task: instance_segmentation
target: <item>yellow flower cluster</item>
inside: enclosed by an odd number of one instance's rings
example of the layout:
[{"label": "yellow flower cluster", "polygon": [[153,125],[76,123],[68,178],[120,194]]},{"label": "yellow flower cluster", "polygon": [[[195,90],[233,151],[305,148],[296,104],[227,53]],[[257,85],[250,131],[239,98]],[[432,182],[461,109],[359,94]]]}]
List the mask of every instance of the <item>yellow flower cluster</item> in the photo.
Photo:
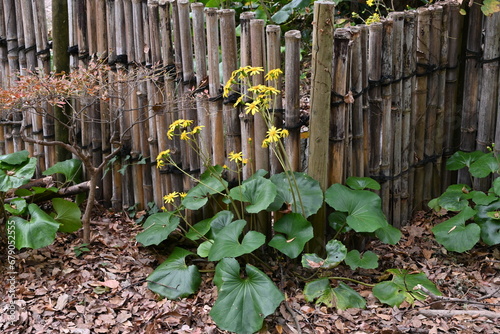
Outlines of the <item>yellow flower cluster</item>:
[{"label": "yellow flower cluster", "polygon": [[374,5],[375,1],[376,0],[367,0],[366,3],[369,7],[372,7]]},{"label": "yellow flower cluster", "polygon": [[243,153],[241,152],[236,153],[232,151],[233,152],[230,152],[228,156],[229,156],[229,160],[232,161],[236,162],[236,163],[240,162],[243,164],[247,164],[249,159],[243,158]]},{"label": "yellow flower cluster", "polygon": [[368,25],[374,23],[379,22],[381,21],[381,17],[380,17],[379,13],[374,13],[369,17],[367,18],[366,23]]},{"label": "yellow flower cluster", "polygon": [[173,203],[175,199],[176,198],[181,197],[179,198],[184,198],[187,194],[183,192],[173,192],[164,196],[163,199],[165,203]]},{"label": "yellow flower cluster", "polygon": [[156,160],[157,164],[157,168],[160,168],[166,165],[166,161],[170,156],[170,149],[166,149],[168,150],[162,151],[157,155]]},{"label": "yellow flower cluster", "polygon": [[278,142],[280,138],[284,138],[288,136],[289,134],[288,130],[286,129],[282,129],[274,127],[276,126],[271,126],[267,132],[267,136],[266,137],[263,141],[262,143],[262,147],[267,148],[271,142]]},{"label": "yellow flower cluster", "polygon": [[171,140],[172,140],[175,134],[175,129],[179,129],[183,131],[179,134],[181,140],[187,140],[191,139],[190,135],[194,135],[200,132],[201,130],[204,126],[195,126],[191,131],[187,131],[186,128],[193,124],[193,120],[189,120],[179,119],[175,121],[169,126],[169,130],[167,132],[167,137]]}]

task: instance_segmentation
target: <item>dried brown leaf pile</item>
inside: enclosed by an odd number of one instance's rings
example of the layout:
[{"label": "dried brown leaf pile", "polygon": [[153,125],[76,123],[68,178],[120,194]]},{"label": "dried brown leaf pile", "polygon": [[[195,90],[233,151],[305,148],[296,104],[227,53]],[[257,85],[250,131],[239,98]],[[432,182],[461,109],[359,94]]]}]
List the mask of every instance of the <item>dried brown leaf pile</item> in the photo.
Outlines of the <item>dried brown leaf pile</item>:
[{"label": "dried brown leaf pile", "polygon": [[[82,242],[75,236],[61,235],[52,246],[39,250],[27,250],[16,254],[16,321],[8,324],[6,310],[11,300],[1,301],[0,333],[7,333],[225,333],[216,328],[209,314],[217,293],[211,282],[213,275],[206,272],[200,291],[196,295],[179,301],[161,300],[147,288],[146,278],[166,255],[140,246],[134,240],[139,227],[120,215],[108,213],[94,220],[94,237],[91,251],[77,257],[73,249]],[[262,333],[379,333],[383,334],[406,333],[500,333],[500,318],[483,317],[481,312],[500,313],[500,251],[494,247],[479,247],[466,254],[447,254],[433,239],[429,231],[432,226],[432,218],[420,213],[411,224],[403,229],[404,237],[396,247],[370,242],[367,247],[380,255],[380,267],[376,270],[358,270],[354,272],[343,266],[338,267],[334,276],[343,275],[372,283],[384,278],[384,269],[399,268],[425,272],[431,280],[437,284],[444,296],[481,302],[476,304],[428,300],[411,306],[404,304],[398,309],[382,305],[374,298],[369,289],[353,285],[368,301],[366,309],[353,309],[342,311],[307,303],[301,291],[303,283],[295,274],[309,275],[294,264],[268,260],[285,279],[275,281],[286,293],[288,305],[282,304],[275,313],[267,318]],[[9,286],[7,280],[5,250],[1,251],[0,293],[6,297]],[[420,310],[481,310],[480,314],[459,313],[454,315],[424,316]]]}]

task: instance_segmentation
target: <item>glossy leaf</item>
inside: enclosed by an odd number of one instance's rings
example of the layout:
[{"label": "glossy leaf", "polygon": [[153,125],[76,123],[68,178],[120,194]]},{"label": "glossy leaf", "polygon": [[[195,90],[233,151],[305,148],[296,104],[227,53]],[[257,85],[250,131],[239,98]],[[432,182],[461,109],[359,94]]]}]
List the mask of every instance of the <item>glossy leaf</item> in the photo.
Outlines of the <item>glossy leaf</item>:
[{"label": "glossy leaf", "polygon": [[344,283],[340,282],[337,287],[333,289],[333,293],[335,297],[335,305],[338,309],[343,310],[350,308],[363,308],[366,306],[366,302],[364,298],[360,296],[357,292]]},{"label": "glossy leaf", "polygon": [[50,175],[58,173],[64,175],[67,182],[71,182],[80,183],[81,181],[82,168],[82,164],[81,160],[74,159],[70,159],[61,162],[57,162],[56,164],[45,170],[42,174],[45,175]]},{"label": "glossy leaf", "polygon": [[296,258],[302,251],[306,242],[313,238],[313,229],[311,223],[306,220],[301,214],[291,213],[285,215],[274,224],[274,229],[277,233],[268,244],[277,249],[286,255],[291,258]]},{"label": "glossy leaf", "polygon": [[248,264],[246,266],[246,277],[242,278],[240,274],[240,266],[234,258],[224,258],[217,266],[214,281],[218,288],[218,297],[210,312],[212,318],[220,329],[243,334],[249,334],[254,333],[262,327],[263,321],[266,316],[274,312],[279,305],[284,299],[283,295],[277,288],[270,278],[253,266]]},{"label": "glossy leaf", "polygon": [[470,167],[473,162],[474,162],[485,154],[484,152],[480,151],[469,152],[457,151],[447,160],[446,164],[447,170],[457,170],[461,169],[465,167]]},{"label": "glossy leaf", "polygon": [[[292,212],[303,214],[306,218],[317,212],[322,205],[323,201],[323,192],[318,182],[306,174],[295,172],[293,174],[294,180],[289,181],[285,173],[275,174],[269,179],[276,185],[277,193],[275,201],[268,207],[268,211],[277,211],[281,209],[283,205],[290,205]],[[303,207],[304,212],[301,211]]]},{"label": "glossy leaf", "polygon": [[369,177],[350,177],[346,179],[346,184],[352,189],[357,190],[370,189],[375,190],[379,190],[380,188],[380,184],[376,181],[373,179]]},{"label": "glossy leaf", "polygon": [[373,232],[379,228],[387,226],[388,223],[381,209],[381,200],[379,196],[371,191],[363,190],[352,190],[340,184],[334,184],[325,192],[325,199],[326,203],[336,210],[348,213],[347,219],[347,223],[351,228],[357,232]]},{"label": "glossy leaf", "polygon": [[333,307],[333,300],[334,296],[332,287],[328,278],[324,277],[307,283],[305,284],[304,291],[305,300],[308,302],[312,302],[317,299],[316,303],[318,304],[322,303],[329,307]]},{"label": "glossy leaf", "polygon": [[[10,165],[3,163],[0,167],[0,192],[6,192],[11,189],[15,189],[29,182],[34,173],[36,169],[37,159],[35,158],[29,158],[26,162],[20,163],[22,164]],[[4,158],[6,159],[4,160],[11,161],[11,159]]]},{"label": "glossy leaf", "polygon": [[467,206],[464,210],[448,220],[436,225],[432,229],[433,232],[437,241],[450,251],[463,252],[471,249],[480,239],[480,228],[476,223],[465,224],[467,220],[473,217],[477,212],[473,209]]},{"label": "glossy leaf", "polygon": [[0,155],[0,169],[9,168],[14,165],[19,165],[27,163],[30,158],[29,157],[29,153],[27,150],[23,150],[21,151],[20,151],[4,155]]},{"label": "glossy leaf", "polygon": [[4,208],[5,210],[13,215],[17,215],[18,216],[22,215],[27,212],[28,206],[28,205],[25,199],[21,198],[14,198],[8,203],[4,204]]},{"label": "glossy leaf", "polygon": [[488,245],[493,245],[500,244],[500,201],[497,201],[485,206],[478,205],[476,208],[478,210],[475,218],[475,222],[480,226],[481,230],[480,236],[483,241]]},{"label": "glossy leaf", "polygon": [[398,243],[401,238],[402,234],[400,230],[396,228],[391,225],[387,225],[381,228],[380,228],[375,231],[375,235],[384,243],[394,245]]},{"label": "glossy leaf", "polygon": [[188,266],[185,261],[186,257],[194,254],[181,248],[176,247],[167,259],[149,275],[147,279],[149,289],[169,299],[176,299],[189,296],[190,295],[197,291],[201,282],[201,276],[197,267],[193,265]]},{"label": "glossy leaf", "polygon": [[194,241],[199,239],[207,233],[210,229],[210,225],[214,217],[206,219],[205,219],[197,223],[191,227],[189,229],[185,236],[187,238]]},{"label": "glossy leaf", "polygon": [[486,177],[492,173],[496,173],[500,169],[500,165],[498,159],[491,153],[489,153],[484,155],[471,164],[469,171],[472,176],[480,178]]},{"label": "glossy leaf", "polygon": [[250,231],[246,233],[241,242],[239,240],[241,234],[246,223],[246,220],[237,220],[225,227],[218,233],[210,250],[208,257],[209,261],[218,261],[226,257],[236,257],[250,253],[265,243],[265,236],[261,233],[254,231]]},{"label": "glossy leaf", "polygon": [[36,204],[29,204],[28,209],[30,216],[30,221],[26,220],[20,217],[15,216],[8,218],[8,227],[13,224],[15,225],[15,248],[20,249],[25,247],[36,249],[44,247],[52,243],[56,237],[56,233],[59,228],[59,224],[55,220],[42,210]]},{"label": "glossy leaf", "polygon": [[54,198],[52,201],[53,207],[57,215],[53,218],[60,224],[59,231],[69,233],[76,231],[82,227],[81,216],[81,211],[79,207],[73,202],[64,199],[58,198]]},{"label": "glossy leaf", "polygon": [[136,235],[136,240],[145,246],[156,245],[167,239],[171,232],[172,232],[176,229],[180,222],[179,217],[174,215],[170,212],[162,212],[151,215],[147,218],[143,226],[144,230]]},{"label": "glossy leaf", "polygon": [[364,252],[362,256],[358,250],[352,250],[347,253],[345,260],[345,263],[350,266],[351,269],[354,270],[359,267],[366,269],[373,269],[378,267],[378,256],[374,253],[370,251]]},{"label": "glossy leaf", "polygon": [[336,240],[331,240],[327,243],[326,248],[327,258],[325,259],[320,258],[317,254],[304,254],[302,258],[302,265],[307,268],[324,268],[329,269],[338,266],[338,264],[344,260],[347,254],[347,250],[345,246],[340,241]]},{"label": "glossy leaf", "polygon": [[270,180],[260,176],[258,176],[249,181],[243,183],[242,185],[232,188],[229,195],[233,200],[249,203],[246,207],[246,211],[249,213],[257,213],[268,208],[269,204],[273,202],[276,196],[276,186]]},{"label": "glossy leaf", "polygon": [[200,182],[187,193],[186,197],[183,198],[182,203],[187,209],[193,210],[197,210],[204,206],[208,201],[208,196],[211,195],[223,192],[227,186],[227,181],[221,179],[222,167],[218,166],[214,166],[203,173],[200,177]]}]

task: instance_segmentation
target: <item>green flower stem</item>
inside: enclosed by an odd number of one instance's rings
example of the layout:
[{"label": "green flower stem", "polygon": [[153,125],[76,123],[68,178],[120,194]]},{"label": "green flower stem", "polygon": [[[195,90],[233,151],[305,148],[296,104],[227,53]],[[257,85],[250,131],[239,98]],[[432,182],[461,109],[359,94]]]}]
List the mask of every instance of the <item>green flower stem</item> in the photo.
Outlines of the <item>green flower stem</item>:
[{"label": "green flower stem", "polygon": [[337,280],[348,281],[365,286],[370,287],[375,287],[375,284],[371,284],[360,281],[354,279],[343,277],[328,277],[328,279],[333,280]]}]

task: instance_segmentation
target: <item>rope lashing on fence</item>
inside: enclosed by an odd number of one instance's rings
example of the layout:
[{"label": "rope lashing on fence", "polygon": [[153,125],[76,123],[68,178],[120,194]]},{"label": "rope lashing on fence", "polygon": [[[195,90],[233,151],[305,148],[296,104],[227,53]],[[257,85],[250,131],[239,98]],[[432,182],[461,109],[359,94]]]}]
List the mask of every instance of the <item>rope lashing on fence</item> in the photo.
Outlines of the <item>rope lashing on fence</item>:
[{"label": "rope lashing on fence", "polygon": [[395,175],[385,175],[380,173],[378,174],[372,174],[370,173],[369,177],[373,179],[382,184],[383,183],[388,181],[392,181],[397,179],[404,175],[409,173],[412,169],[416,168],[421,167],[428,164],[429,163],[436,163],[438,159],[439,158],[444,156],[444,154],[437,154],[429,156],[425,155],[424,154],[424,158],[411,165],[405,170]]},{"label": "rope lashing on fence", "polygon": [[5,38],[0,38],[0,47],[6,47],[7,45],[7,39]]},{"label": "rope lashing on fence", "polygon": [[45,49],[43,49],[39,51],[37,51],[36,56],[40,56],[45,54],[49,54],[51,49],[52,49],[52,43],[48,43]]},{"label": "rope lashing on fence", "polygon": [[34,43],[34,45],[27,47],[26,47],[24,51],[27,52],[29,52],[36,49],[36,45]]},{"label": "rope lashing on fence", "polygon": [[79,49],[78,45],[74,45],[67,48],[69,49],[67,51],[69,55],[78,55],[79,51]]},{"label": "rope lashing on fence", "polygon": [[225,105],[229,104],[233,104],[237,101],[241,94],[242,93],[236,92],[234,92],[230,94],[225,98],[224,97],[223,104]]}]

